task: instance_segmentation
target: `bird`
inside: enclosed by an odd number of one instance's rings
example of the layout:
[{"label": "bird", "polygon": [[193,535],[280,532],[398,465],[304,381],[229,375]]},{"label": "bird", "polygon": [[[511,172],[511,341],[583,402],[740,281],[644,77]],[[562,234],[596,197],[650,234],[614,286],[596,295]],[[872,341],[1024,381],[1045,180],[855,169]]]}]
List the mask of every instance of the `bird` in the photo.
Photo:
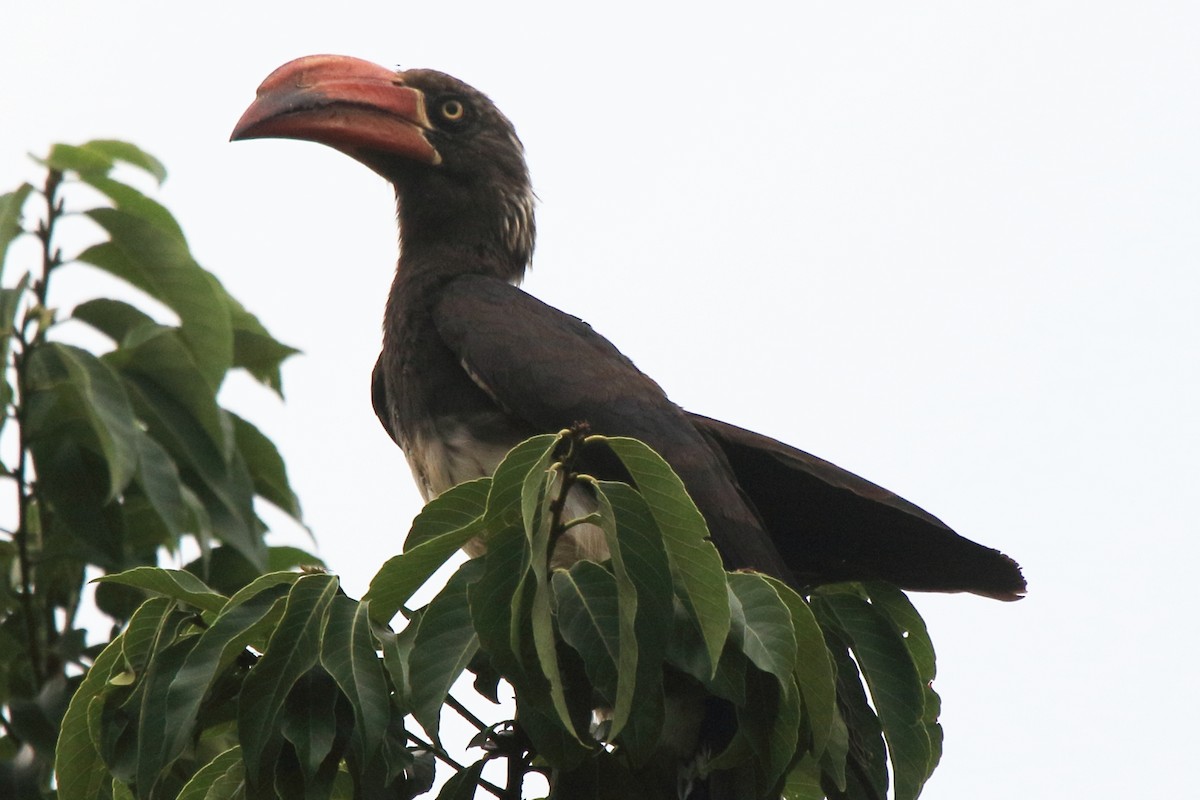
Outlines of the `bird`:
[{"label": "bird", "polygon": [[[346,153],[390,182],[395,192],[401,251],[384,313],[382,349],[370,382],[373,407],[388,435],[401,447],[423,497],[428,501],[461,482],[490,475],[509,449],[532,435],[555,432],[584,421],[594,434],[634,437],[656,450],[678,474],[707,524],[712,541],[728,570],[754,570],[781,579],[802,593],[832,581],[883,580],[907,590],[970,593],[1006,601],[1021,599],[1027,586],[1018,563],[998,550],[970,541],[915,504],[832,463],[766,436],[685,410],[614,345],[582,320],[542,302],[518,286],[532,262],[536,234],[533,191],[522,144],[511,122],[486,95],[452,76],[430,69],[395,70],[349,56],[315,55],[293,60],[268,75],[234,130],[231,139],[284,138],[314,141]],[[574,539],[564,537],[554,555],[562,563],[604,556],[602,544],[581,525]],[[592,463],[598,473],[615,470],[600,455]]]},{"label": "bird", "polygon": [[464,481],[489,475],[511,447],[533,434],[557,431],[584,420],[596,434],[637,437],[659,452],[677,473],[703,515],[727,569],[761,570],[801,589],[843,580],[886,580],[906,590],[973,593],[1002,600],[1019,600],[1027,588],[1019,566],[1008,556],[958,535],[939,519],[893,493],[831,463],[774,439],[680,408],[608,340],[579,319],[542,302],[518,287],[533,257],[535,238],[534,198],[523,146],[511,122],[482,92],[442,72],[425,69],[394,70],[349,56],[319,55],[294,59],[267,76],[230,138],[289,138],[319,142],[351,156],[388,180],[395,189],[401,250],[384,317],[382,351],[372,375],[371,402],[384,428],[403,451],[426,501]]}]

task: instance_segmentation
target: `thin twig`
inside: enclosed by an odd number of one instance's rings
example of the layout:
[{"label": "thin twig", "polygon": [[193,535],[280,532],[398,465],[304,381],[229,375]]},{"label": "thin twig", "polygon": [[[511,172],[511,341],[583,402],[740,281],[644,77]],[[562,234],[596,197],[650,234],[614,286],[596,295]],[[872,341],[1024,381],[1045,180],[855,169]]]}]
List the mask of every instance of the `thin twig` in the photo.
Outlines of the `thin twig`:
[{"label": "thin twig", "polygon": [[481,720],[475,715],[463,704],[451,695],[447,694],[445,703],[449,706],[468,722],[481,731],[485,730],[489,726]]},{"label": "thin twig", "polygon": [[[434,756],[459,772],[465,771],[467,767],[454,760],[443,750],[421,739],[410,732],[405,731],[406,738],[412,743],[434,754]],[[477,784],[501,800],[505,798],[504,790],[481,777],[477,780]]]}]

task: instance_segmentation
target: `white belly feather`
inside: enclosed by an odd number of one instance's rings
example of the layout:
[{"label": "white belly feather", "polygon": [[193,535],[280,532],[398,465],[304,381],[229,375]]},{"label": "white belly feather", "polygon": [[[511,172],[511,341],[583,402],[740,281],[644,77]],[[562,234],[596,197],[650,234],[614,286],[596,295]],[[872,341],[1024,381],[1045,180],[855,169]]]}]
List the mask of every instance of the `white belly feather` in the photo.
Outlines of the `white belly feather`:
[{"label": "white belly feather", "polygon": [[[508,446],[480,441],[471,436],[466,425],[458,424],[438,435],[432,431],[419,433],[403,450],[420,492],[426,503],[459,483],[491,475],[515,442]],[[568,568],[579,560],[605,561],[610,555],[601,529],[594,525],[587,524],[574,527],[566,532],[556,545],[550,568]],[[576,487],[568,495],[564,517],[568,520],[588,515],[596,510],[595,500],[586,490]],[[487,549],[481,540],[475,538],[463,548],[472,558],[481,554]]]}]

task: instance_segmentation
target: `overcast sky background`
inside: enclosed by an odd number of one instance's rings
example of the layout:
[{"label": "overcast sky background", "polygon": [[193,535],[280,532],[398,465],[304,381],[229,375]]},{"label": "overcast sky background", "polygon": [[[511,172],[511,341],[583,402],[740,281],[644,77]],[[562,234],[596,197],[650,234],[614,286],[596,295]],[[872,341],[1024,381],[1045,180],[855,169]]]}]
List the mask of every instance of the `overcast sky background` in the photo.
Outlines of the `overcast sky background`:
[{"label": "overcast sky background", "polygon": [[[270,434],[281,448],[324,557],[356,597],[400,541],[420,503],[403,458],[374,420],[367,391],[396,244],[390,187],[352,160],[315,144],[277,141],[226,143],[231,128],[268,72],[294,56],[335,51],[391,65],[439,67],[485,90],[514,121],[527,149],[539,203],[537,256],[525,288],[604,332],[685,407],[775,436],[845,466],[923,506],[969,537],[1005,550],[1024,565],[1031,595],[1015,605],[962,596],[914,596],[937,645],[946,753],[923,798],[1179,797],[1195,781],[1198,498],[1200,485],[1200,5],[1188,2],[808,3],[655,4],[643,1],[574,6],[562,3],[272,3],[189,6],[156,2],[6,2],[0,14],[0,192],[39,174],[23,154],[96,137],[127,138],[163,159],[171,175],[159,197],[180,218],[196,255],[277,337],[305,351],[285,367],[286,405],[243,380],[230,381],[226,400]],[[64,277],[53,300],[65,308],[78,302]]]}]

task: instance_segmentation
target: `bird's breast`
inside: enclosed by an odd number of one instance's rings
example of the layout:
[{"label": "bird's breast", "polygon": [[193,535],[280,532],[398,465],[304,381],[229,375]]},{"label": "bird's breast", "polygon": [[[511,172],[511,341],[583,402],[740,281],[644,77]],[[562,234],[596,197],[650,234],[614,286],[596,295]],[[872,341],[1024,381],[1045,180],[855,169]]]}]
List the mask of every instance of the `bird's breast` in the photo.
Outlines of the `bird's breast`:
[{"label": "bird's breast", "polygon": [[430,420],[406,432],[404,450],[406,458],[422,496],[427,502],[460,483],[491,475],[510,449],[521,440],[518,433],[503,439],[481,438],[472,428],[483,427],[493,431],[498,427],[497,420],[488,420],[489,424],[472,426],[470,419],[430,418]]},{"label": "bird's breast", "polygon": [[[521,440],[517,437],[509,444],[479,439],[473,436],[468,425],[443,425],[441,431],[417,432],[405,449],[405,455],[423,497],[427,502],[458,484],[483,477],[491,476],[508,451]],[[557,543],[550,562],[551,569],[568,568],[580,560],[605,561],[610,555],[602,529],[592,524],[580,524],[569,529]],[[575,487],[569,492],[563,518],[569,520],[587,516],[598,510],[595,498],[586,487]],[[485,553],[486,545],[480,538],[468,543],[464,549],[473,557]]]},{"label": "bird's breast", "polygon": [[[554,432],[538,430],[502,408],[472,379],[454,353],[445,345],[427,317],[419,312],[393,316],[391,328],[385,329],[385,344],[381,362],[388,417],[422,496],[427,502],[458,484],[492,475],[507,453],[519,443],[536,434]],[[602,530],[593,525],[579,525],[570,529],[559,541],[551,561],[552,567],[567,567],[582,559],[604,561],[609,555]],[[595,512],[596,502],[587,488],[576,488],[569,493],[566,510],[567,520]],[[483,553],[483,543],[476,541],[465,548],[472,555]]]}]

